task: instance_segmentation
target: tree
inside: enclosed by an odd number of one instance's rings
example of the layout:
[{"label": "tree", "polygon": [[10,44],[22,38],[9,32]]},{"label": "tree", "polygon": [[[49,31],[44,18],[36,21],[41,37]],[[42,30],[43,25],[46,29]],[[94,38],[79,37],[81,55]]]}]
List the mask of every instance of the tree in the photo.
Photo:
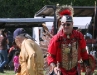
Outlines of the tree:
[{"label": "tree", "polygon": [[[36,12],[42,8],[43,6],[48,5],[56,5],[57,3],[61,5],[70,5],[72,3],[73,6],[94,6],[94,4],[95,0],[0,0],[0,18],[33,18]],[[9,30],[12,32],[13,32],[15,28],[6,28]],[[27,29],[26,28],[27,32],[31,33],[31,28]]]},{"label": "tree", "polygon": [[8,18],[22,18],[20,17],[24,18],[28,17],[29,18],[34,17],[35,12],[36,12],[44,6],[47,5],[56,5],[58,3],[61,5],[67,5],[65,4],[70,5],[72,2],[73,6],[93,6],[94,5],[94,1],[96,0],[0,0],[0,17],[3,18],[3,17]]}]

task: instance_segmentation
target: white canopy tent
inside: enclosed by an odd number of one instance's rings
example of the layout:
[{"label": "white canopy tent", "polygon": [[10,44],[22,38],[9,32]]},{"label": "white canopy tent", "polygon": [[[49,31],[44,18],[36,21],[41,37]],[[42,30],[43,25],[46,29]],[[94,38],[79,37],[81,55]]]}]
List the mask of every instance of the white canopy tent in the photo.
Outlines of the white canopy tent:
[{"label": "white canopy tent", "polygon": [[[81,29],[87,29],[88,26],[91,20],[91,17],[75,17],[73,18],[74,26],[75,27],[77,27]],[[46,22],[47,27],[48,27],[50,30],[53,24],[53,22]],[[52,18],[54,17],[50,17],[48,18]]]},{"label": "white canopy tent", "polygon": [[73,18],[74,22],[74,27],[77,27],[83,29],[87,29],[87,28],[91,21],[91,17],[75,17]]}]

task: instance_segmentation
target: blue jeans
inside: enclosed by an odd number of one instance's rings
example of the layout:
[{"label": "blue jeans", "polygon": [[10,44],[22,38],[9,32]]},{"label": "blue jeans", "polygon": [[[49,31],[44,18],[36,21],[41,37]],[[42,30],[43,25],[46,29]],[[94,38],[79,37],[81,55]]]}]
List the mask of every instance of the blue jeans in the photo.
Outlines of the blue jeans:
[{"label": "blue jeans", "polygon": [[2,70],[7,63],[8,61],[7,53],[7,50],[0,50],[0,55],[1,61],[0,68],[2,68]]},{"label": "blue jeans", "polygon": [[0,65],[1,65],[3,61],[3,57],[0,53]]}]

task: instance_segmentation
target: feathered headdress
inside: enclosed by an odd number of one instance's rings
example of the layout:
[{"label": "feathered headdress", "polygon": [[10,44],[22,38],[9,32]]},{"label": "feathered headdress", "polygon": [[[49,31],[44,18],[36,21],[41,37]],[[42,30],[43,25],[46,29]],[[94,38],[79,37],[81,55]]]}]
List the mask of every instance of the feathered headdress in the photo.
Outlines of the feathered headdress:
[{"label": "feathered headdress", "polygon": [[58,8],[56,11],[57,18],[59,18],[63,16],[64,15],[69,15],[73,17],[73,13],[74,13],[73,9],[71,5],[62,5],[64,6],[60,6],[56,7]]}]

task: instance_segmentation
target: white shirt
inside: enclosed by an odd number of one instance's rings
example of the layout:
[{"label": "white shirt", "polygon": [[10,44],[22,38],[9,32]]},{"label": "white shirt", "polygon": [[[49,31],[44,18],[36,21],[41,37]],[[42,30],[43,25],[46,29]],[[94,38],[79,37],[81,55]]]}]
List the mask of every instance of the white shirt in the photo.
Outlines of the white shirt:
[{"label": "white shirt", "polygon": [[90,51],[90,54],[95,58],[96,58],[96,54],[95,56],[96,51],[92,50],[94,51]]},{"label": "white shirt", "polygon": [[92,39],[92,35],[90,33],[86,33],[86,37],[87,36],[91,37],[89,38]]}]

